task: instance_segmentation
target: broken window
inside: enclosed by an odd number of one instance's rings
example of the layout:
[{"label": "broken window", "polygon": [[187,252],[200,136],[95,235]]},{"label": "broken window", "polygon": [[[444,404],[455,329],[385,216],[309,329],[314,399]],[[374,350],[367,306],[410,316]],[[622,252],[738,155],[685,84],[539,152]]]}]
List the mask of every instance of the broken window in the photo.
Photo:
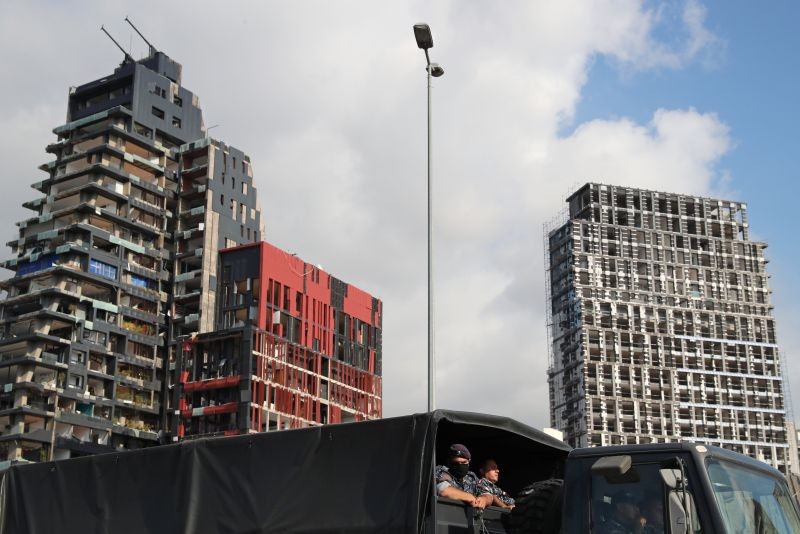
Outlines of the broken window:
[{"label": "broken window", "polygon": [[79,375],[70,374],[69,376],[68,385],[71,387],[83,389],[84,377]]},{"label": "broken window", "polygon": [[177,128],[181,128],[182,123],[180,118],[173,116],[172,119],[172,126]]},{"label": "broken window", "polygon": [[117,270],[114,266],[100,262],[96,260],[90,260],[89,265],[89,272],[99,275],[112,280],[116,279]]},{"label": "broken window", "polygon": [[152,130],[143,125],[139,123],[134,123],[134,132],[144,137],[148,138],[152,138]]},{"label": "broken window", "polygon": [[165,115],[164,111],[154,106],[151,108],[152,115],[160,119],[164,119]]}]

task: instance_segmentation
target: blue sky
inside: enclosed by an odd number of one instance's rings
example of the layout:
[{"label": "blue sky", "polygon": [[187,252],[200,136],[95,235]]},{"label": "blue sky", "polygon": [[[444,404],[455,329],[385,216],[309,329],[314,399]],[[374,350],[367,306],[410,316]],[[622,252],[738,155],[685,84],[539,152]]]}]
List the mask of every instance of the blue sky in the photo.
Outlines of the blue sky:
[{"label": "blue sky", "polygon": [[[775,262],[788,265],[797,261],[800,250],[794,229],[786,220],[796,201],[792,194],[800,192],[798,158],[798,136],[797,122],[800,117],[800,61],[797,54],[800,41],[796,22],[800,16],[800,3],[786,1],[763,3],[735,1],[710,3],[707,7],[707,25],[721,41],[709,57],[692,63],[682,70],[627,72],[618,68],[614,61],[601,57],[592,66],[582,101],[578,106],[574,123],[613,116],[628,116],[639,122],[646,122],[655,108],[694,108],[702,112],[713,112],[730,127],[734,146],[719,162],[718,166],[730,172],[732,180],[729,186],[738,199],[748,202],[753,231],[772,245],[770,255]],[[780,269],[783,265],[772,265],[772,269]]]}]

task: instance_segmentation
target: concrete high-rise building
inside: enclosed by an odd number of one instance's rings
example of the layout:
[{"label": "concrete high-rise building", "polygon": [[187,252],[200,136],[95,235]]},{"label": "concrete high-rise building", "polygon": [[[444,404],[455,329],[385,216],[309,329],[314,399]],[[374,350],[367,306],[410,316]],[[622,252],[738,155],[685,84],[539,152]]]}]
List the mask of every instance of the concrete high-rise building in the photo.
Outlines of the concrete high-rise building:
[{"label": "concrete high-rise building", "polygon": [[151,47],[149,57],[135,62],[129,55],[111,75],[70,90],[66,124],[54,129],[58,140],[46,148],[55,159],[40,167],[48,177],[32,185],[42,196],[24,204],[35,216],[19,222],[19,237],[10,243],[15,257],[0,264],[15,274],[0,284],[7,297],[0,302],[0,471],[11,463],[70,458],[218,434],[246,433],[381,417],[381,301],[286,252],[262,242],[264,232],[249,157],[232,146],[207,137],[197,97],[181,86],[181,65]]},{"label": "concrete high-rise building", "polygon": [[262,230],[249,159],[240,151],[207,137],[197,97],[181,85],[181,65],[152,48],[149,57],[136,62],[128,56],[112,74],[69,91],[67,122],[53,130],[58,139],[46,148],[55,158],[40,167],[48,176],[32,186],[41,196],[23,204],[35,214],[19,223],[19,237],[9,243],[16,257],[1,264],[16,273],[0,286],[8,295],[0,304],[0,460],[12,462],[57,459],[158,443],[169,430],[167,414],[172,412],[168,390],[178,336],[214,329],[217,249],[261,240]]},{"label": "concrete high-rise building", "polygon": [[547,298],[550,351],[549,373],[551,424],[565,433],[565,440],[575,446],[687,441],[718,445],[756,457],[786,472],[797,466],[797,451],[787,433],[785,388],[766,271],[765,244],[750,240],[746,206],[737,202],[590,183],[568,197],[568,221],[547,232]]}]

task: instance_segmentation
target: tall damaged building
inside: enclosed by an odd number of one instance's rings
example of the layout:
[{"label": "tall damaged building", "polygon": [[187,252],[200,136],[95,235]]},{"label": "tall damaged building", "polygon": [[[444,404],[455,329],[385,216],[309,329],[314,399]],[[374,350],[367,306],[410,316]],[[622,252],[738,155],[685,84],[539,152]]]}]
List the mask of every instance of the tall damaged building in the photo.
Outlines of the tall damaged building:
[{"label": "tall damaged building", "polygon": [[547,300],[550,347],[549,379],[551,424],[565,433],[565,440],[576,447],[675,441],[690,441],[722,446],[753,456],[787,472],[797,468],[797,451],[787,433],[785,387],[766,271],[765,244],[750,240],[746,206],[738,202],[589,183],[568,197],[568,220],[547,232]]},{"label": "tall damaged building", "polygon": [[19,223],[18,237],[9,243],[14,256],[1,264],[14,274],[0,286],[6,293],[0,304],[0,468],[15,462],[53,460],[158,444],[177,440],[182,421],[174,416],[182,405],[181,373],[176,371],[185,340],[216,331],[220,279],[218,251],[263,241],[262,221],[249,157],[238,149],[207,136],[197,96],[181,85],[181,65],[151,46],[149,57],[136,61],[129,56],[109,75],[70,90],[66,123],[52,130],[58,138],[46,148],[53,160],[39,167],[47,176],[32,186],[39,195],[23,205],[34,213]]}]

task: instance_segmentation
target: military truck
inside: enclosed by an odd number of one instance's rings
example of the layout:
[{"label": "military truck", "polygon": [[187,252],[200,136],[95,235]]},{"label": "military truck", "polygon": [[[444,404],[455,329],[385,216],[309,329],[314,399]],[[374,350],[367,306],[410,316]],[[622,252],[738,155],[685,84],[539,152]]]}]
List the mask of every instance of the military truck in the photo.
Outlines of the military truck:
[{"label": "military truck", "polygon": [[[505,417],[444,410],[374,421],[350,423],[268,433],[192,440],[172,445],[44,463],[13,466],[7,470],[0,487],[0,533],[237,533],[308,532],[498,533],[516,532],[566,533],[613,532],[619,508],[643,510],[646,500],[660,506],[661,522],[651,516],[647,532],[684,533],[800,533],[800,514],[781,474],[763,463],[721,449],[684,443],[609,447],[575,450],[547,434]],[[432,473],[452,442],[467,444],[475,461],[493,457],[502,468],[499,485],[518,498],[513,511],[490,507],[480,510],[436,496]]]}]

